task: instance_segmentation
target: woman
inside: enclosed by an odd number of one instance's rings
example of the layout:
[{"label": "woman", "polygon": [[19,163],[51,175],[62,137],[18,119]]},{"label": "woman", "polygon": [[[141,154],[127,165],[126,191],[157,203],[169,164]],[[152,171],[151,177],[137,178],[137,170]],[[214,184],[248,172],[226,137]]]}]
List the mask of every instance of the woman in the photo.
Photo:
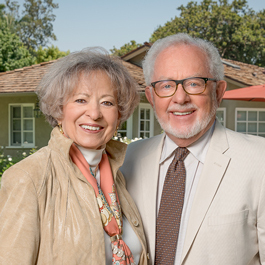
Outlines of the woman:
[{"label": "woman", "polygon": [[41,108],[49,123],[54,127],[48,145],[24,160],[16,164],[4,173],[0,193],[0,264],[71,264],[147,264],[146,244],[141,220],[137,208],[126,190],[124,178],[119,170],[125,155],[126,145],[111,139],[121,123],[131,115],[139,100],[134,81],[120,61],[108,55],[98,48],[90,48],[70,55],[57,61],[51,67],[40,83],[37,90]]}]

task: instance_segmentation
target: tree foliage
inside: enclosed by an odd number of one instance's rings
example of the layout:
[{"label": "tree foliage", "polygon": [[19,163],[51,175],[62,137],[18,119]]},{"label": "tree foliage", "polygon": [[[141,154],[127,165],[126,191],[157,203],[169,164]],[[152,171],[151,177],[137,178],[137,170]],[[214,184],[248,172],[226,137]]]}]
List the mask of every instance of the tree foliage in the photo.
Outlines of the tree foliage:
[{"label": "tree foliage", "polygon": [[63,57],[69,54],[70,52],[71,51],[64,52],[59,50],[59,48],[52,45],[53,46],[46,48],[44,48],[41,46],[40,45],[36,53],[36,63],[46,62],[48,61],[55,60],[59,58]]},{"label": "tree foliage", "polygon": [[57,3],[53,3],[53,0],[23,0],[25,1],[23,5],[24,9],[22,10],[20,16],[20,7],[16,1],[5,0],[6,6],[10,12],[6,14],[12,15],[15,19],[13,24],[15,32],[19,35],[20,39],[29,50],[32,51],[36,50],[40,46],[46,46],[52,40],[56,40],[56,36],[53,32],[53,23],[55,19],[55,15],[53,14],[53,10],[59,7]]},{"label": "tree foliage", "polygon": [[52,22],[55,18],[52,14],[52,9],[58,7],[58,5],[53,3],[53,0],[25,0],[24,6],[25,8],[21,19],[19,15],[19,6],[16,1],[6,0],[6,5],[0,4],[0,72],[13,70],[34,64],[57,59],[68,55],[71,51],[64,52],[53,46],[45,48],[40,44],[45,45],[49,42],[50,38],[57,39],[53,33]]},{"label": "tree foliage", "polygon": [[180,32],[188,33],[189,35],[207,40],[213,43],[218,49],[221,56],[225,58],[261,66],[265,66],[265,9],[259,12],[256,12],[252,9],[248,7],[246,0],[233,0],[232,4],[225,0],[220,0],[216,1],[210,0],[204,0],[200,3],[191,1],[185,6],[182,5],[176,9],[180,11],[180,17],[177,16],[163,26],[159,26],[152,35],[149,42],[153,42],[159,39]]},{"label": "tree foliage", "polygon": [[113,49],[110,49],[111,53],[117,56],[122,56],[131,51],[143,45],[135,42],[137,41],[133,40],[131,40],[129,43],[125,44],[121,47],[118,50],[114,45]]},{"label": "tree foliage", "polygon": [[20,41],[18,36],[10,31],[5,20],[0,20],[0,72],[8,71],[27,66],[34,64],[35,60],[35,59],[30,53],[24,46],[22,42]]}]

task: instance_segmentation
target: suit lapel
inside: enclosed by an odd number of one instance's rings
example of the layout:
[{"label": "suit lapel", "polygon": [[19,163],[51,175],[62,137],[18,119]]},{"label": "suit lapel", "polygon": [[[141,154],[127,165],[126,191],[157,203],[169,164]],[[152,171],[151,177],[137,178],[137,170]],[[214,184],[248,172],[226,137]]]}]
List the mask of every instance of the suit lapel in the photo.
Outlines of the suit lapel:
[{"label": "suit lapel", "polygon": [[200,177],[189,218],[189,221],[186,233],[185,241],[182,254],[181,265],[184,260],[197,234],[209,208],[218,190],[221,181],[225,173],[225,171],[231,159],[223,154],[229,148],[228,143],[226,137],[225,129],[217,121],[214,131],[206,158],[202,173]]},{"label": "suit lapel", "polygon": [[142,185],[141,184],[142,191],[138,194],[143,194],[143,200],[144,214],[142,217],[145,224],[149,224],[145,228],[146,233],[149,240],[150,252],[151,258],[154,262],[155,248],[156,224],[156,210],[157,194],[157,190],[159,170],[159,163],[161,155],[163,143],[165,135],[163,134],[160,136],[155,138],[154,141],[151,141],[149,146],[144,146],[145,150],[144,149],[145,155],[143,159],[142,157],[140,170]]}]

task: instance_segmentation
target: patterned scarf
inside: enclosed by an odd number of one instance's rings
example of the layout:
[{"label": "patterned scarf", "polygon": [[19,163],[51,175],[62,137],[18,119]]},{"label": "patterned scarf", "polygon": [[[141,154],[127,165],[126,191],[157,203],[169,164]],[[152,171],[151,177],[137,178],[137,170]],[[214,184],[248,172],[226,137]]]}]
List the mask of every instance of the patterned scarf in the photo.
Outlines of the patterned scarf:
[{"label": "patterned scarf", "polygon": [[122,216],[120,204],[114,182],[111,169],[108,158],[107,154],[103,154],[99,167],[100,172],[101,180],[99,185],[89,165],[80,151],[73,143],[70,149],[70,156],[72,160],[80,170],[85,177],[94,189],[99,209],[104,230],[110,237],[112,248],[113,255],[112,258],[112,265],[135,265],[133,256],[129,248],[122,239]]}]

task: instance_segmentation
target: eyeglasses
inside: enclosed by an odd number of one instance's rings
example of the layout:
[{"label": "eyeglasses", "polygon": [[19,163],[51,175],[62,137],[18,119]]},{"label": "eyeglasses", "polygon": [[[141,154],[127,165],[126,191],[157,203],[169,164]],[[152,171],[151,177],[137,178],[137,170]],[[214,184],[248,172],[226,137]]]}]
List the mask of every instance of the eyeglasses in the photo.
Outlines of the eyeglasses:
[{"label": "eyeglasses", "polygon": [[173,96],[177,90],[179,84],[181,84],[185,92],[190,95],[198,95],[203,93],[206,89],[207,80],[208,81],[212,81],[217,82],[217,80],[211,78],[197,77],[190,77],[192,78],[188,78],[180,80],[162,80],[151,83],[151,85],[154,89],[156,95],[162,98],[169,97]]}]

